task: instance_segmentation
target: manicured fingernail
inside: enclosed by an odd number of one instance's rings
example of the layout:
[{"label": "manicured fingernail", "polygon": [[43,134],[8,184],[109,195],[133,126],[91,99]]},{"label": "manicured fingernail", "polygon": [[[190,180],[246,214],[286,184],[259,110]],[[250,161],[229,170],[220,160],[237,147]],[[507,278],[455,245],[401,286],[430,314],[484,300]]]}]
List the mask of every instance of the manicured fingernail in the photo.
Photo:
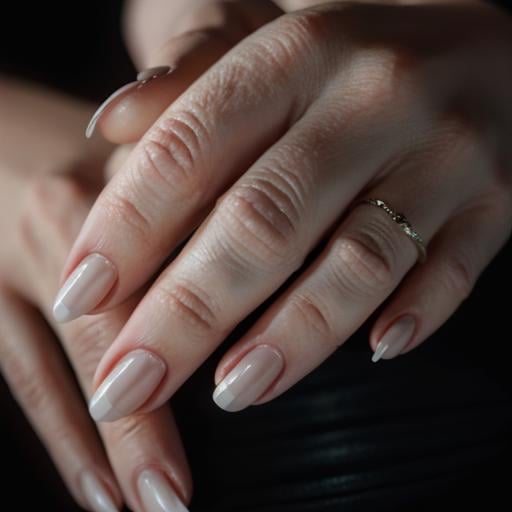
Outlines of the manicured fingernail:
[{"label": "manicured fingernail", "polygon": [[247,354],[242,359],[226,376],[218,385],[213,394],[213,399],[218,406],[227,411],[233,412],[241,410],[253,404],[268,388],[280,373],[284,365],[283,358],[278,351],[267,345],[260,345],[253,349]]},{"label": "manicured fingernail", "polygon": [[391,359],[398,355],[410,341],[414,332],[416,323],[414,318],[410,315],[404,315],[391,326],[388,329],[377,345],[371,361],[376,362],[382,359]]},{"label": "manicured fingernail", "polygon": [[89,139],[93,134],[98,121],[103,114],[111,104],[111,103],[122,95],[146,83],[150,80],[169,73],[175,69],[168,66],[160,66],[158,67],[149,68],[138,73],[136,81],[128,83],[117,90],[113,93],[101,104],[93,115],[86,129],[85,135]]},{"label": "manicured fingernail", "polygon": [[137,484],[140,498],[144,507],[145,512],[188,512],[188,510],[177,495],[167,478],[161,472],[154,470],[144,470],[139,476]]},{"label": "manicured fingernail", "polygon": [[160,358],[153,353],[142,349],[138,349],[129,353],[121,360],[104,380],[90,400],[89,411],[95,421],[113,421],[134,412],[147,401],[161,381],[166,371],[166,365]]},{"label": "manicured fingernail", "polygon": [[103,482],[91,471],[86,471],[81,475],[80,483],[83,493],[89,505],[94,512],[118,512],[118,508],[115,504],[113,499]]},{"label": "manicured fingernail", "polygon": [[98,121],[103,114],[113,101],[119,97],[123,94],[135,88],[140,85],[140,82],[134,81],[123,86],[110,95],[98,108],[93,115],[90,120],[85,132],[86,138],[90,138],[93,134]]},{"label": "manicured fingernail", "polygon": [[98,305],[111,289],[116,280],[117,274],[115,267],[108,259],[98,253],[93,253],[84,258],[68,278],[58,293],[53,306],[53,315],[58,322],[64,322],[69,321],[89,312]]}]

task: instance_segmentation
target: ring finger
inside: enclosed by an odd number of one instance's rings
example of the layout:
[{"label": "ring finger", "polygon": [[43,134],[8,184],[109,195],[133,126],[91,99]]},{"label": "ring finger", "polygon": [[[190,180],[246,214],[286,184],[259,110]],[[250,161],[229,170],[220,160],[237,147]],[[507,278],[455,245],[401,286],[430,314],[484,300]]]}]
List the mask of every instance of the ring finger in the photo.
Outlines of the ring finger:
[{"label": "ring finger", "polygon": [[[218,365],[215,381],[214,401],[224,410],[237,411],[251,405],[267,402],[281,394],[319,365],[351,336],[400,283],[419,257],[418,248],[385,211],[372,205],[360,204],[352,210],[338,227],[317,259],[272,305],[242,339],[231,348]],[[398,212],[407,212],[407,218],[427,243],[477,191],[485,189],[482,169],[488,164],[468,145],[461,153],[459,144],[452,145],[438,139],[440,152],[430,146],[429,159],[419,158],[424,152],[408,155],[395,171],[375,187],[365,192],[364,197],[382,198]],[[394,326],[392,333],[396,345],[407,346],[418,332],[418,317],[404,315]],[[460,189],[461,176],[465,176],[465,190]],[[415,272],[423,272],[420,266]]]}]

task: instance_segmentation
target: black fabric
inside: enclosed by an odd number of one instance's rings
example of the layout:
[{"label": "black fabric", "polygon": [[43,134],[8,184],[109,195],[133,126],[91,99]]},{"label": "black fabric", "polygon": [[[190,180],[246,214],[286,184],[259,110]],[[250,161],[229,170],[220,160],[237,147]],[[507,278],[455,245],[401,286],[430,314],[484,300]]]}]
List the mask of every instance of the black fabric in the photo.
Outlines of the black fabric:
[{"label": "black fabric", "polygon": [[[508,467],[512,452],[512,381],[509,369],[510,319],[511,249],[510,243],[481,277],[473,294],[456,313],[423,347],[395,360],[372,364],[367,339],[372,318],[329,360],[285,394],[271,403],[228,414],[218,409],[211,400],[214,367],[228,345],[240,337],[265,308],[272,298],[238,326],[227,341],[172,399],[192,467],[195,489],[191,512],[328,512],[438,510],[478,506],[484,510],[510,510],[508,491]],[[63,13],[61,4],[30,4],[10,3],[3,13],[6,29],[0,32],[0,71],[38,80],[98,100],[124,82],[132,80],[133,71],[122,48],[117,20],[120,2],[97,0]],[[40,444],[7,392],[0,383],[1,410],[0,437],[4,442],[1,510],[77,510]],[[67,48],[73,47],[76,57],[68,59]],[[18,487],[21,480],[25,489],[21,501]],[[9,499],[18,500],[8,507]]]}]

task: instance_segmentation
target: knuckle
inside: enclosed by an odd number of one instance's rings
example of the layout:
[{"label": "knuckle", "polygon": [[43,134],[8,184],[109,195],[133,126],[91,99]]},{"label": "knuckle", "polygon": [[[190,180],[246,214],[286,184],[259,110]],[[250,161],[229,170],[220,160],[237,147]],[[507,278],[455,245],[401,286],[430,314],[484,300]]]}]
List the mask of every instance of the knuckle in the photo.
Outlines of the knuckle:
[{"label": "knuckle", "polygon": [[392,235],[388,236],[389,229],[380,230],[369,223],[359,233],[344,234],[335,241],[333,249],[333,258],[330,267],[332,278],[337,285],[356,295],[366,297],[385,292],[391,287],[394,280],[397,258],[397,251]]},{"label": "knuckle", "polygon": [[224,198],[218,209],[218,214],[223,230],[223,238],[227,239],[235,251],[245,262],[245,266],[265,271],[272,269],[281,269],[284,265],[288,267],[291,259],[296,260],[297,251],[297,224],[295,212],[291,202],[285,199],[285,194],[268,181],[260,180],[250,185],[242,186]]},{"label": "knuckle", "polygon": [[143,243],[150,243],[152,227],[149,215],[145,212],[137,205],[137,201],[125,195],[120,190],[112,190],[105,199],[105,201],[96,203],[102,210],[107,221],[112,223],[121,227],[126,227],[129,232],[134,235]]},{"label": "knuckle", "polygon": [[195,334],[202,339],[206,336],[209,338],[214,334],[220,332],[218,316],[210,298],[194,284],[190,282],[176,283],[169,287],[161,285],[155,291],[157,300],[164,308],[164,310],[169,312],[181,320],[193,330],[191,334]]},{"label": "knuckle", "polygon": [[327,314],[318,303],[316,299],[304,293],[296,293],[291,299],[291,305],[292,311],[296,311],[303,324],[304,325],[318,335],[321,340],[334,340],[334,332]]},{"label": "knuckle", "polygon": [[156,194],[164,195],[167,200],[169,192],[179,199],[186,199],[197,198],[203,194],[208,180],[205,171],[206,167],[201,164],[202,155],[206,154],[209,139],[207,129],[198,116],[189,110],[177,116],[166,119],[153,129],[143,147],[141,153],[142,157],[140,171],[146,174],[149,180],[145,180],[154,187]]},{"label": "knuckle", "polygon": [[87,382],[91,382],[96,370],[98,363],[108,347],[114,339],[116,334],[113,329],[113,323],[110,315],[106,314],[100,314],[81,319],[74,324],[69,326],[69,335],[63,336],[62,341],[69,352],[72,361],[76,362],[76,368],[81,377]]}]

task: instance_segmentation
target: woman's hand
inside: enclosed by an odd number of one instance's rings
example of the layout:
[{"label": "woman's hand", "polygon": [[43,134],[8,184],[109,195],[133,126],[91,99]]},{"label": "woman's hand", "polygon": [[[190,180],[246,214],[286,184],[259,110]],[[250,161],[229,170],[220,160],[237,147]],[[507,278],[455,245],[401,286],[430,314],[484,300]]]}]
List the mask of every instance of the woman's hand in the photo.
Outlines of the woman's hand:
[{"label": "woman's hand", "polygon": [[[385,301],[369,339],[376,358],[390,358],[415,348],[443,323],[470,292],[479,275],[509,237],[512,217],[511,152],[512,20],[492,6],[467,3],[398,6],[351,2],[337,2],[280,16],[241,41],[189,87],[155,121],[95,203],[68,258],[54,311],[59,320],[110,310],[137,290],[156,272],[175,247],[198,227],[179,255],[163,269],[101,361],[95,376],[96,391],[89,408],[95,420],[112,420],[135,411],[149,411],[165,402],[249,312],[278,291],[276,299],[244,337],[228,350],[216,371],[214,400],[224,409],[233,411],[274,399],[323,362]],[[349,209],[364,197],[385,200],[396,212],[403,212],[428,246],[427,263],[415,266],[418,248],[382,208],[364,204]],[[306,256],[322,242],[321,252],[312,259]]]},{"label": "woman's hand", "polygon": [[[134,416],[100,427],[100,439],[75,381],[76,376],[85,396],[91,396],[93,374],[99,360],[131,314],[142,294],[103,314],[83,318],[65,325],[55,323],[49,307],[65,257],[96,195],[98,186],[103,186],[102,164],[109,148],[88,146],[89,155],[85,158],[82,127],[90,109],[73,101],[18,84],[2,84],[0,130],[0,233],[0,369],[10,388],[45,445],[74,498],[84,508],[98,512],[118,511],[123,500],[135,511],[159,510],[158,501],[175,510],[186,510],[177,497],[186,502],[190,500],[192,485],[185,455],[173,416],[167,407],[156,410],[148,415]],[[75,374],[70,370],[59,344],[64,348]]]}]

